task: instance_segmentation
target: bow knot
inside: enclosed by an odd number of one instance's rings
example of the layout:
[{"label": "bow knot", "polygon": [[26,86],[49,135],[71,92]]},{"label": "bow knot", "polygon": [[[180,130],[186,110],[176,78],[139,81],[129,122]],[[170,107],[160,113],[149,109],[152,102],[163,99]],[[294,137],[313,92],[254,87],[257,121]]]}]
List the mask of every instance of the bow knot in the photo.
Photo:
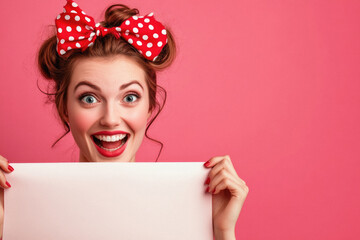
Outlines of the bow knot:
[{"label": "bow knot", "polygon": [[120,34],[119,33],[115,28],[116,27],[108,28],[104,27],[99,24],[97,25],[99,26],[95,26],[96,37],[97,36],[101,36],[103,37],[107,35],[108,34],[113,34],[117,39],[120,38]]},{"label": "bow knot", "polygon": [[58,15],[55,21],[57,30],[57,36],[58,40],[57,47],[57,51],[60,55],[64,55],[68,51],[72,49],[80,49],[84,52],[88,47],[92,46],[96,38],[105,36],[108,34],[113,34],[117,39],[121,37],[134,47],[147,59],[153,61],[160,53],[163,47],[167,42],[167,35],[166,30],[160,22],[156,21],[152,13],[145,16],[133,16],[125,20],[120,26],[108,28],[104,27],[99,23],[95,23],[93,18],[80,9],[80,7],[72,0],[67,0],[67,3],[64,7],[63,12]]}]

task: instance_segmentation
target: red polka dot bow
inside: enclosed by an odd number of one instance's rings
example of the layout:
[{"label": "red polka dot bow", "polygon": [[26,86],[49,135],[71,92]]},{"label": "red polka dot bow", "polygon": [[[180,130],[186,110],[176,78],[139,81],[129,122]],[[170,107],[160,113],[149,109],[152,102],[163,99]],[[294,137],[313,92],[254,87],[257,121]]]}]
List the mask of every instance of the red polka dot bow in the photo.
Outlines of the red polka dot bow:
[{"label": "red polka dot bow", "polygon": [[145,16],[133,16],[125,20],[119,27],[106,28],[100,25],[100,23],[95,24],[94,19],[81,10],[77,3],[72,0],[67,0],[67,3],[64,7],[63,12],[58,15],[55,21],[57,30],[57,51],[60,55],[64,55],[68,51],[72,49],[80,49],[83,51],[92,45],[98,36],[104,36],[111,33],[117,38],[121,37],[134,47],[147,59],[151,61],[154,61],[161,51],[163,47],[167,42],[167,35],[165,27],[160,22],[156,21],[152,13]]}]

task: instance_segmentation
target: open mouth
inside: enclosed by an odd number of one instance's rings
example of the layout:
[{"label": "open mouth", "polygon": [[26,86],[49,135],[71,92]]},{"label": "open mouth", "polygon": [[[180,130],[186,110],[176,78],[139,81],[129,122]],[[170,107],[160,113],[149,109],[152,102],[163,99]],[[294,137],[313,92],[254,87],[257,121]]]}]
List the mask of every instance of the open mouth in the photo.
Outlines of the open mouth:
[{"label": "open mouth", "polygon": [[113,152],[121,148],[127,141],[129,137],[127,133],[126,135],[124,132],[124,134],[104,135],[92,135],[92,138],[94,142],[96,145],[97,146],[102,149],[109,152]]}]

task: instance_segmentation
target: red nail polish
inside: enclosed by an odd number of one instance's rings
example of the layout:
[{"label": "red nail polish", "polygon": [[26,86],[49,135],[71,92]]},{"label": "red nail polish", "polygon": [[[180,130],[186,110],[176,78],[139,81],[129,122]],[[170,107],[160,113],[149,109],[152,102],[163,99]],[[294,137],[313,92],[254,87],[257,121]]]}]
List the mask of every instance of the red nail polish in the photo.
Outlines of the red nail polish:
[{"label": "red nail polish", "polygon": [[210,161],[208,159],[208,161],[204,163],[204,166],[208,167],[210,165]]},{"label": "red nail polish", "polygon": [[205,184],[209,184],[210,183],[210,179],[209,176],[206,180]]},{"label": "red nail polish", "polygon": [[216,189],[215,187],[214,190],[213,189],[212,194],[214,194]]},{"label": "red nail polish", "polygon": [[6,185],[9,187],[11,187],[10,182],[9,184],[6,180]]},{"label": "red nail polish", "polygon": [[14,169],[12,166],[8,165],[8,169],[12,172]]},{"label": "red nail polish", "polygon": [[209,191],[209,187],[208,186],[205,192],[208,192]]}]

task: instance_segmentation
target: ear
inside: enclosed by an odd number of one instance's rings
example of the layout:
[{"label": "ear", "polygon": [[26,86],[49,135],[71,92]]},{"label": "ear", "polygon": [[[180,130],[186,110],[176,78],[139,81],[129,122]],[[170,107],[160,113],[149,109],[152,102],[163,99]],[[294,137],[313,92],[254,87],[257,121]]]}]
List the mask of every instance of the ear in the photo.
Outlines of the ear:
[{"label": "ear", "polygon": [[152,112],[154,111],[150,110],[148,111],[147,120],[149,121],[152,115]]},{"label": "ear", "polygon": [[69,126],[69,121],[67,109],[64,109],[63,119]]}]

